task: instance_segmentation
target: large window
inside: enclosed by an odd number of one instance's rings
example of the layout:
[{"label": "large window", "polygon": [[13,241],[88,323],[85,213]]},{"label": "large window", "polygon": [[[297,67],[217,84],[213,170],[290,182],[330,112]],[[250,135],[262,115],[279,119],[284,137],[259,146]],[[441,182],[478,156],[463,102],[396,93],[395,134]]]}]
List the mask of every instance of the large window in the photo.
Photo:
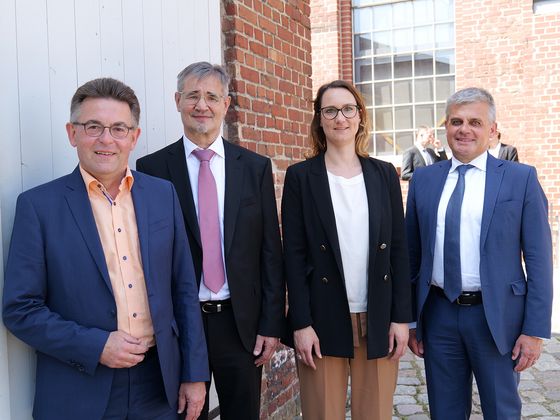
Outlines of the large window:
[{"label": "large window", "polygon": [[441,126],[444,118],[445,100],[455,91],[455,57],[454,0],[423,0],[383,2],[370,0],[353,0],[353,48],[354,82],[364,96],[373,124],[373,135],[370,152],[376,156],[399,155],[414,143],[414,128],[424,125],[436,128],[436,135],[445,144],[444,130]]}]

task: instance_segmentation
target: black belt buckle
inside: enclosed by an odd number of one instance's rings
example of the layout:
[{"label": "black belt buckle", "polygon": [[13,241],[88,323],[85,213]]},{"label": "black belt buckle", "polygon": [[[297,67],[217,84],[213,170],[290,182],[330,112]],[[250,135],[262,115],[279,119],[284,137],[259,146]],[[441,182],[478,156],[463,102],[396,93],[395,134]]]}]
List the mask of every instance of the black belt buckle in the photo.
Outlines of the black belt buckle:
[{"label": "black belt buckle", "polygon": [[225,307],[230,304],[228,299],[223,301],[213,301],[201,302],[201,308],[202,312],[208,314],[219,313],[226,309],[225,308]]},{"label": "black belt buckle", "polygon": [[463,292],[462,294],[458,296],[455,302],[456,303],[461,306],[471,306],[479,304],[482,302],[481,292]]}]

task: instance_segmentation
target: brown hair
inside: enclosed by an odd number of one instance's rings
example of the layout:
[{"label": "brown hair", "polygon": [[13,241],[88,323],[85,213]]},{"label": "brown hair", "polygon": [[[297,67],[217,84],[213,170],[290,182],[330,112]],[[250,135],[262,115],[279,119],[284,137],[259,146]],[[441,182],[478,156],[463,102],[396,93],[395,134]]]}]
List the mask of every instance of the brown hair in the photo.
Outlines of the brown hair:
[{"label": "brown hair", "polygon": [[314,157],[321,153],[326,151],[327,147],[326,138],[324,131],[320,124],[321,114],[321,104],[323,95],[328,89],[337,88],[342,88],[348,90],[354,97],[358,106],[359,114],[361,121],[355,139],[355,150],[357,155],[364,157],[370,156],[368,152],[370,137],[370,133],[369,118],[363,98],[357,89],[350,83],[343,80],[336,80],[323,85],[318,89],[316,97],[314,101],[314,113],[310,128],[310,136],[311,150],[306,157]]}]

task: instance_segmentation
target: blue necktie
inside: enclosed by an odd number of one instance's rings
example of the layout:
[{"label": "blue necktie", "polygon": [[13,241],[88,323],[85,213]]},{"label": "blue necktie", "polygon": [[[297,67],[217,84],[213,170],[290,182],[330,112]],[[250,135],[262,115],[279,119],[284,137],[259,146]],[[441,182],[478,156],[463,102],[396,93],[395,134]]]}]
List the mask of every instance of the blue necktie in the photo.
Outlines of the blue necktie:
[{"label": "blue necktie", "polygon": [[455,301],[462,291],[461,261],[460,258],[460,239],[461,209],[465,188],[465,172],[474,166],[470,165],[461,165],[457,167],[458,176],[458,180],[449,201],[446,212],[445,221],[444,252],[444,288],[445,294],[450,301]]}]

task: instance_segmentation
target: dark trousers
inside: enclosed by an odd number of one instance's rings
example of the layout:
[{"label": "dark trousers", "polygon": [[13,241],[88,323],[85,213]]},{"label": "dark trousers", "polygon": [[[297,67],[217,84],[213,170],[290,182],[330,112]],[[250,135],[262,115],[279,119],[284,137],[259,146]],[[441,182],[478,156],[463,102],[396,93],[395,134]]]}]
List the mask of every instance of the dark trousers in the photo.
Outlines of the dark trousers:
[{"label": "dark trousers", "polygon": [[[260,415],[260,398],[262,367],[257,368],[254,363],[255,357],[243,347],[236,327],[232,308],[228,305],[220,313],[202,313],[209,357],[209,366],[214,380],[219,402],[221,420],[258,420]],[[208,382],[205,406],[199,419],[204,420],[208,419],[209,403],[208,391],[210,387],[210,382]]]},{"label": "dark trousers", "polygon": [[431,418],[435,420],[460,420],[469,418],[472,404],[472,380],[474,375],[478,387],[484,419],[491,420],[521,419],[521,402],[517,389],[520,375],[514,371],[515,362],[511,358],[511,351],[504,355],[499,353],[487,324],[483,305],[461,306],[450,302],[443,296],[431,291],[426,302],[423,317],[423,337],[425,368]]},{"label": "dark trousers", "polygon": [[176,407],[170,407],[166,396],[157,351],[154,346],[147,354],[145,359],[134,367],[126,369],[115,369],[109,402],[102,420],[177,420]]}]

